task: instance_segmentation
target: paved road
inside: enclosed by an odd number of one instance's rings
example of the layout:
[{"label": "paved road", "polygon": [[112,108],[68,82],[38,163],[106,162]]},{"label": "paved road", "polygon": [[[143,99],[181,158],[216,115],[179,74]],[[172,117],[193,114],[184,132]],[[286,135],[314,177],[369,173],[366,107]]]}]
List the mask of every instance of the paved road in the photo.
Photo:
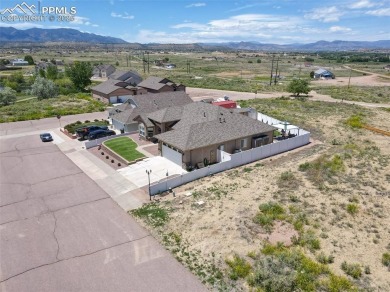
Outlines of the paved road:
[{"label": "paved road", "polygon": [[44,129],[59,122],[52,118],[40,121],[0,125],[1,135],[15,133],[5,139],[0,139],[0,290],[5,292],[24,291],[205,291],[204,286],[188,271],[175,260],[153,237],[128,215],[92,180],[85,174],[54,144],[41,142],[38,135],[23,135],[28,129],[35,130]]}]

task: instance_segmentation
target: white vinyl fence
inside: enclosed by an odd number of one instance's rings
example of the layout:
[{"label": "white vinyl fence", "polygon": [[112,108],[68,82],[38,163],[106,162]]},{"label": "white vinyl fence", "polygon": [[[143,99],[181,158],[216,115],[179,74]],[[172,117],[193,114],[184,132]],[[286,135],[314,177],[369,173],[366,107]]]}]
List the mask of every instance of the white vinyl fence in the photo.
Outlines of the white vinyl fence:
[{"label": "white vinyl fence", "polygon": [[309,143],[310,137],[310,133],[300,129],[300,135],[295,137],[273,143],[234,154],[229,154],[231,159],[215,164],[187,173],[181,175],[177,177],[153,184],[150,187],[151,194],[154,195],[167,190],[170,188],[174,188],[184,184],[198,179],[212,174],[217,173],[236,167],[269,157],[274,155],[300,147]]}]

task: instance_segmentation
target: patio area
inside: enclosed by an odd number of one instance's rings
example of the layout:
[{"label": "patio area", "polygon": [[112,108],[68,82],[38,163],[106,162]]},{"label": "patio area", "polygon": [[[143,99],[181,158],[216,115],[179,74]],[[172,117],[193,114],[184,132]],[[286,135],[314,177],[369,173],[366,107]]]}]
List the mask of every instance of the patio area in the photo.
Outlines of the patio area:
[{"label": "patio area", "polygon": [[148,186],[148,175],[146,171],[151,171],[150,176],[150,183],[159,182],[163,182],[163,181],[176,176],[187,173],[187,172],[178,165],[169,160],[165,158],[160,156],[155,157],[147,158],[141,161],[123,168],[116,170],[120,173],[127,179],[139,187]]}]

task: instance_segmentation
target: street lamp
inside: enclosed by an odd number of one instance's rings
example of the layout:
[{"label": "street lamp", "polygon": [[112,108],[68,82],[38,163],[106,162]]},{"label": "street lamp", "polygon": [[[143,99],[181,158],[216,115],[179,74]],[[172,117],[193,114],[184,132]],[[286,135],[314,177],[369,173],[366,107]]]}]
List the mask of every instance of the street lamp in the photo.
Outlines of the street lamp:
[{"label": "street lamp", "polygon": [[151,199],[150,181],[150,175],[152,172],[152,170],[146,170],[146,172],[148,176],[148,183],[149,189],[148,187],[149,193],[150,201]]}]

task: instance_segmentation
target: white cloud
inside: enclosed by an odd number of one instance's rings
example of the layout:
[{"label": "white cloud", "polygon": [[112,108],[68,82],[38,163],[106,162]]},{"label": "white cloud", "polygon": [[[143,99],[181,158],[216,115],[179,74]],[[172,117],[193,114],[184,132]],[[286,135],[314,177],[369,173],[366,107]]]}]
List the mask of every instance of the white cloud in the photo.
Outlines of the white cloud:
[{"label": "white cloud", "polygon": [[207,6],[206,5],[206,3],[193,3],[188,5],[187,4],[186,8],[201,7]]},{"label": "white cloud", "polygon": [[258,6],[260,5],[258,4],[249,4],[247,5],[246,5],[239,7],[229,10],[229,12],[235,12],[246,9],[251,8]]},{"label": "white cloud", "polygon": [[390,8],[381,8],[383,9],[371,10],[366,12],[366,14],[372,15],[375,16],[390,16]]},{"label": "white cloud", "polygon": [[111,16],[115,18],[119,18],[126,19],[130,20],[136,18],[132,15],[130,15],[126,12],[123,14],[118,14],[114,12],[111,12]]},{"label": "white cloud", "polygon": [[368,0],[361,0],[359,1],[354,3],[349,6],[349,8],[354,9],[368,8],[371,7],[375,6],[376,4],[373,3]]},{"label": "white cloud", "polygon": [[329,31],[332,32],[343,32],[341,33],[351,32],[352,30],[351,28],[338,26],[333,26],[329,28]]},{"label": "white cloud", "polygon": [[305,14],[304,17],[307,19],[318,20],[324,22],[335,22],[339,21],[341,16],[345,14],[342,12],[335,6],[330,6],[332,7],[327,7],[319,8],[315,9],[310,12]]}]

